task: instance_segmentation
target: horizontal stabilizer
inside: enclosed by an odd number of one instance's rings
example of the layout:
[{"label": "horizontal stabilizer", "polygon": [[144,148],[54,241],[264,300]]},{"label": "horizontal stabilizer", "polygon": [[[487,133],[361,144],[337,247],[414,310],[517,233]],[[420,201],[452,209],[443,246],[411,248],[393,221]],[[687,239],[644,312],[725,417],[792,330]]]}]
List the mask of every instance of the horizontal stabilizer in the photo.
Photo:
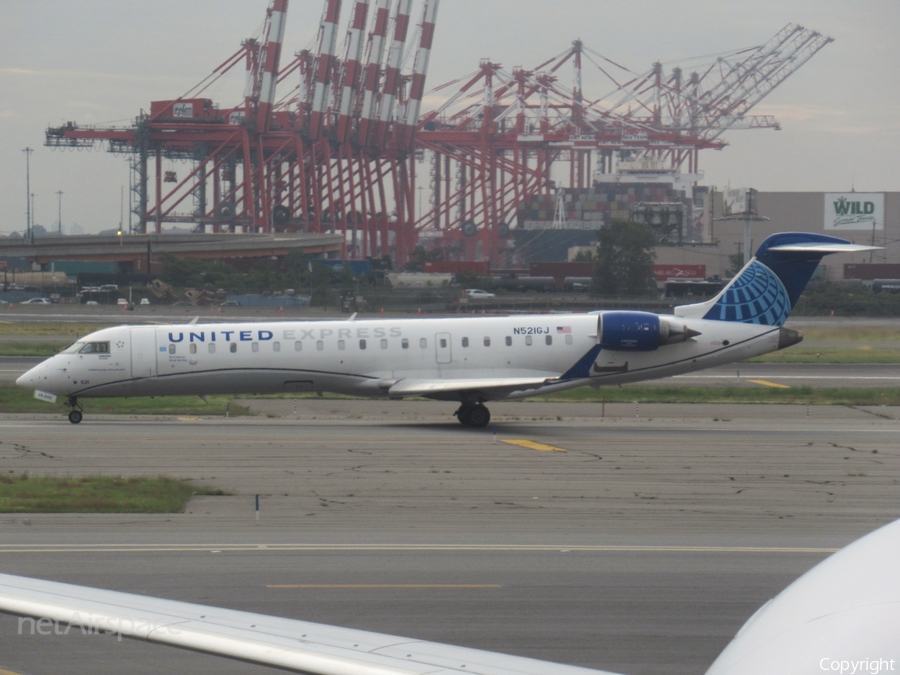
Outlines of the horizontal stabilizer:
[{"label": "horizontal stabilizer", "polygon": [[865,252],[884,249],[882,247],[848,243],[799,242],[797,243],[769,247],[768,251],[797,252],[810,252],[826,254],[839,253]]}]

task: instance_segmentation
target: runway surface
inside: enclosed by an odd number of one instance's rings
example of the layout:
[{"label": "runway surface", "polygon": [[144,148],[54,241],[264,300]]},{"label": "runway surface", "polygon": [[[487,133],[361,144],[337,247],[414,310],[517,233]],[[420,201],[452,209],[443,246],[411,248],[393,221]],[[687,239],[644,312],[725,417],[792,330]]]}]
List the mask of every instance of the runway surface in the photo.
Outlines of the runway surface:
[{"label": "runway surface", "polygon": [[[831,551],[900,515],[896,496],[900,475],[899,409],[822,407],[791,406],[694,406],[513,403],[491,405],[497,429],[467,430],[450,418],[453,406],[439,403],[301,400],[255,402],[261,417],[232,419],[174,418],[145,419],[92,416],[76,427],[56,416],[0,416],[0,471],[73,476],[92,473],[127,475],[162,473],[229,490],[232,496],[196,498],[182,515],[0,515],[0,570],[520,654],[637,675],[703,672],[747,618],[765,601]],[[66,636],[19,635],[18,619],[0,616],[0,667],[19,673],[264,673],[272,670],[73,630]],[[262,497],[259,523],[254,512],[254,495]]]}]

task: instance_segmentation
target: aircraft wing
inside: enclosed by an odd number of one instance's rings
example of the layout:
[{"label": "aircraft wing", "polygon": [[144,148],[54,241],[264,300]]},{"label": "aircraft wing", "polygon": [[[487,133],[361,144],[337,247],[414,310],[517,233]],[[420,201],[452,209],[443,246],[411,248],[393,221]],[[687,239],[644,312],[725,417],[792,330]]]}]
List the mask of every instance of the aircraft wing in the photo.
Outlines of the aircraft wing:
[{"label": "aircraft wing", "polygon": [[456,393],[475,392],[490,394],[507,394],[516,391],[539,388],[547,383],[550,378],[544,377],[537,378],[480,378],[458,379],[402,379],[391,386],[387,393],[392,396],[431,396]]},{"label": "aircraft wing", "polygon": [[596,344],[565,372],[555,377],[517,378],[481,378],[459,379],[402,379],[393,384],[388,390],[388,394],[394,396],[435,396],[465,392],[504,395],[512,392],[539,388],[545,385],[575,379],[586,379],[590,377],[590,368],[601,351],[601,345]]},{"label": "aircraft wing", "polygon": [[[44,620],[44,631],[55,622],[81,627],[94,633],[102,631],[298,672],[322,675],[526,675],[615,675],[606,672],[484,651],[264,615],[16,576],[0,574],[0,611]],[[26,621],[22,630],[30,630]]]}]

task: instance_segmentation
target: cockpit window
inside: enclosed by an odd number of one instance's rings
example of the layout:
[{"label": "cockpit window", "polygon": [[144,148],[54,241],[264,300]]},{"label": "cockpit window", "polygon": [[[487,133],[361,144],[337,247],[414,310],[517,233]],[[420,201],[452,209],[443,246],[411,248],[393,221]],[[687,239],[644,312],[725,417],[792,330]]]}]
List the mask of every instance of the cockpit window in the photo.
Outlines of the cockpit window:
[{"label": "cockpit window", "polygon": [[85,344],[84,342],[75,342],[62,350],[60,353],[65,354],[79,353]]},{"label": "cockpit window", "polygon": [[109,342],[87,342],[78,353],[87,354],[108,354],[110,350],[109,347]]}]

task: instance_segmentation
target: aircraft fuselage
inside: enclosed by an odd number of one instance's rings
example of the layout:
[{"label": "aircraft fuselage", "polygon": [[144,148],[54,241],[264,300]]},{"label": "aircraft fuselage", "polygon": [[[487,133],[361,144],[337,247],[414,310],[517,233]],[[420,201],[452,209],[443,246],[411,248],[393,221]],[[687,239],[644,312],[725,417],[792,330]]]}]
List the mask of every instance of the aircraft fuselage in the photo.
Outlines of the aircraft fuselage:
[{"label": "aircraft fuselage", "polygon": [[[618,384],[668,376],[749,358],[784,347],[786,328],[676,317],[659,317],[694,332],[690,339],[651,347],[623,343],[617,349],[602,347],[594,363],[579,377],[559,378],[601,341],[597,322],[602,313],[424,319],[186,324],[110,327],[85,336],[69,349],[46,360],[18,379],[18,384],[49,394],[73,398],[297,392],[334,392],[373,397],[400,397],[389,389],[401,380],[433,381],[496,378],[546,378],[546,385],[521,391],[479,391],[479,400],[515,398],[586,385]],[[459,392],[438,392],[430,397],[461,400]]]}]

